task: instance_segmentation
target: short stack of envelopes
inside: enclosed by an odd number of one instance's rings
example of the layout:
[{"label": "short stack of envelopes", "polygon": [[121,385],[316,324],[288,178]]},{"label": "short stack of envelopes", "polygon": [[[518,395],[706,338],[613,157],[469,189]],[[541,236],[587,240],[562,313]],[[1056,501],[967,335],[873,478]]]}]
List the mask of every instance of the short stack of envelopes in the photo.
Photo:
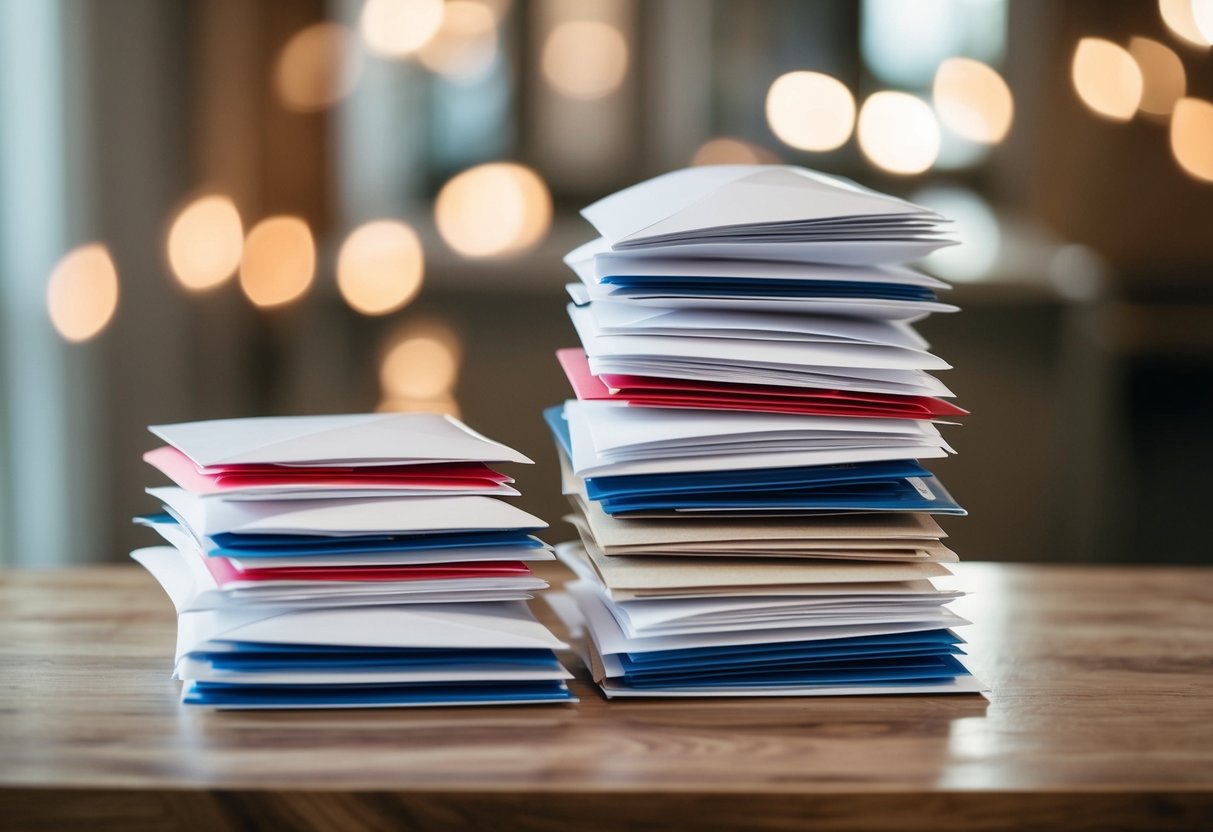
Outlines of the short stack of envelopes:
[{"label": "short stack of envelopes", "polygon": [[175,485],[147,490],[163,504],[163,513],[137,519],[160,533],[171,546],[146,548],[133,553],[169,594],[179,614],[175,669],[185,703],[223,708],[366,707],[567,702],[573,699],[553,650],[565,646],[530,615],[525,599],[548,585],[532,573],[527,563],[555,558],[549,547],[532,534],[547,524],[501,499],[519,494],[490,463],[531,461],[522,455],[474,432],[453,418],[433,414],[370,414],[362,415],[237,419],[156,426],[150,430],[167,444],[144,456]]},{"label": "short stack of envelopes", "polygon": [[947,285],[899,264],[946,245],[942,218],[925,208],[799,167],[715,166],[677,171],[620,191],[582,212],[602,236],[565,258],[581,281],[570,286],[570,314],[583,346],[557,356],[578,398],[546,412],[562,458],[564,486],[581,540],[556,549],[579,579],[549,600],[580,641],[595,679],[609,696],[740,696],[964,692],[981,690],[959,659],[962,641],[952,628],[965,622],[945,606],[960,594],[933,584],[956,559],[933,515],[964,513],[920,461],[952,454],[937,425],[965,415],[931,371],[947,369],[910,324],[931,313],[956,311],[935,297]]}]

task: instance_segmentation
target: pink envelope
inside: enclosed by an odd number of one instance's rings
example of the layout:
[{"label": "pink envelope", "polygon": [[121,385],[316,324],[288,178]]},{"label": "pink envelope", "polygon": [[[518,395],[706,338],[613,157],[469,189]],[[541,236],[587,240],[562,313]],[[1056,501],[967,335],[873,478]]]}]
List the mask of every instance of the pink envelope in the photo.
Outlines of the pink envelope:
[{"label": "pink envelope", "polygon": [[319,488],[408,488],[435,492],[489,489],[514,480],[482,464],[463,463],[357,468],[294,468],[287,466],[225,466],[222,470],[198,468],[187,456],[171,446],[163,446],[143,454],[143,459],[182,488],[195,494],[215,494],[256,487],[307,485]]},{"label": "pink envelope", "polygon": [[459,580],[484,578],[528,576],[533,573],[524,562],[495,561],[443,564],[439,566],[311,567],[257,568],[238,570],[227,557],[205,557],[204,562],[220,587],[236,581],[257,582],[310,580],[328,582],[396,582],[438,580]]},{"label": "pink envelope", "polygon": [[826,389],[734,384],[665,378],[613,375],[593,376],[585,352],[577,347],[557,350],[557,357],[577,397],[582,400],[622,401],[634,406],[732,410],[877,418],[933,419],[965,416],[968,412],[944,400],[931,397],[852,392]]}]

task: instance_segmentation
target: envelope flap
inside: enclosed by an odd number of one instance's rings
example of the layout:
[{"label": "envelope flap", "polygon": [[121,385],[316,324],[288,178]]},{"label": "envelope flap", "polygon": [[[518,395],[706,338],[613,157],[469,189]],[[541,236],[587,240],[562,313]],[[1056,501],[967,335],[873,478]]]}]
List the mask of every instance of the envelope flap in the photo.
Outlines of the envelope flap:
[{"label": "envelope flap", "polygon": [[781,166],[757,166],[756,170],[725,182],[661,220],[626,235],[615,242],[634,242],[648,238],[728,227],[788,223],[840,218],[904,215],[934,216],[932,212],[891,196],[880,194],[807,170]]},{"label": "envelope flap", "polygon": [[202,466],[241,464],[275,464],[340,463],[346,465],[392,464],[446,461],[531,462],[526,457],[505,446],[484,437],[450,417],[440,414],[416,413],[389,413],[235,419],[152,426],[149,430]]}]

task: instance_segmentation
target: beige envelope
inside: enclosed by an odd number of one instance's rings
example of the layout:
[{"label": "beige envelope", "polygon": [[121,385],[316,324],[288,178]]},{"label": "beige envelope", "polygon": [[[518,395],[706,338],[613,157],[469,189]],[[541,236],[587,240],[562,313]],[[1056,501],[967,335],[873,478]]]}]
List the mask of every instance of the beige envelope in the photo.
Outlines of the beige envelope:
[{"label": "beige envelope", "polygon": [[[788,590],[824,584],[844,584],[867,585],[874,583],[905,582],[951,575],[950,571],[939,563],[858,563],[816,562],[739,558],[685,558],[606,556],[581,546],[563,545],[560,552],[561,557],[580,557],[589,561],[604,584],[610,589],[640,592],[714,589],[726,594],[735,594],[738,588],[767,588],[767,594],[797,594]],[[866,586],[850,592],[867,593]]]},{"label": "beige envelope", "polygon": [[573,505],[584,517],[589,529],[600,545],[609,550],[619,546],[650,547],[670,544],[751,542],[755,541],[876,540],[898,539],[936,542],[947,535],[929,515],[919,513],[885,514],[867,514],[860,516],[836,516],[817,518],[777,518],[729,520],[636,520],[615,518],[608,515],[594,502],[577,496]]},{"label": "beige envelope", "polygon": [[575,527],[586,548],[598,551],[607,556],[653,557],[762,558],[784,558],[895,562],[958,562],[957,555],[936,541],[859,541],[855,540],[825,541],[770,541],[687,544],[652,546],[623,546],[605,549],[598,544],[583,517],[574,513],[562,518]]}]

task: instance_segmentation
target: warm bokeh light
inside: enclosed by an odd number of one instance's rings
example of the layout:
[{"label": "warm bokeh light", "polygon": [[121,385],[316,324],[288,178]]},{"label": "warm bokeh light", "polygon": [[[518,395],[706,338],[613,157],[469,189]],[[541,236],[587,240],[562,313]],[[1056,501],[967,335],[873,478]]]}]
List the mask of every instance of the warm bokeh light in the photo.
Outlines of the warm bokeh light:
[{"label": "warm bokeh light", "polygon": [[1193,177],[1208,182],[1213,182],[1213,103],[1195,98],[1182,98],[1176,104],[1173,111],[1170,128],[1170,143],[1173,156],[1184,171]]},{"label": "warm bokeh light", "polygon": [[1185,95],[1186,87],[1186,75],[1181,59],[1173,50],[1158,41],[1141,37],[1134,37],[1130,40],[1129,52],[1136,62],[1143,77],[1143,88],[1139,107],[1141,111],[1152,115],[1169,116],[1176,102]]},{"label": "warm bokeh light", "polygon": [[438,398],[425,400],[409,399],[387,398],[382,399],[376,408],[376,412],[405,412],[438,413],[449,415],[455,418],[461,418],[461,413],[458,403],[453,397],[444,396]]},{"label": "warm bokeh light", "polygon": [[1213,0],[1191,0],[1191,12],[1194,25],[1205,44],[1213,44]]},{"label": "warm bokeh light", "polygon": [[418,58],[428,69],[456,81],[474,80],[482,76],[491,69],[497,52],[497,27],[493,10],[486,4],[469,0],[451,0],[446,4],[441,26],[435,36],[418,51]]},{"label": "warm bokeh light", "polygon": [[831,76],[816,72],[798,71],[784,74],[774,81],[768,91],[765,104],[766,117],[771,129],[780,140],[792,147],[808,151],[826,151],[834,149],[845,143],[853,131],[855,119],[855,101],[849,89],[841,82]]},{"label": "warm bokeh light", "polygon": [[1118,45],[1107,40],[1087,37],[1079,41],[1072,60],[1072,80],[1079,97],[1094,112],[1109,119],[1125,121],[1132,117],[1142,100],[1143,84],[1142,72],[1129,52]]},{"label": "warm bokeh light", "polygon": [[219,285],[234,275],[240,263],[244,239],[242,223],[237,208],[229,197],[218,195],[207,195],[192,201],[175,218],[168,233],[167,253],[170,266],[178,281],[189,290],[202,290]]},{"label": "warm bokeh light", "polygon": [[403,58],[411,55],[421,48],[435,36],[442,24],[444,15],[444,5],[442,0],[365,0],[360,17],[360,32],[369,50],[381,56],[391,58]]},{"label": "warm bokeh light", "polygon": [[398,334],[384,354],[380,367],[380,386],[383,400],[397,403],[432,401],[451,397],[457,381],[462,354],[459,336],[446,324],[439,320],[425,320],[412,323]]},{"label": "warm bokeh light", "polygon": [[253,227],[246,238],[239,271],[241,288],[252,303],[261,307],[272,307],[288,303],[303,295],[312,283],[315,271],[315,247],[310,229],[301,218],[290,216],[275,216],[263,220]]},{"label": "warm bokeh light", "polygon": [[542,179],[530,169],[514,163],[490,163],[471,168],[455,176],[442,187],[435,202],[435,219],[441,236],[453,250],[467,257],[488,257],[515,254],[531,248],[545,236],[550,226],[552,209],[550,194]]},{"label": "warm bokeh light", "polygon": [[706,142],[697,149],[691,160],[691,164],[695,166],[725,164],[775,164],[780,161],[775,154],[766,149],[752,143],[732,137],[717,137]]},{"label": "warm bokeh light", "polygon": [[941,122],[958,135],[971,141],[987,144],[999,143],[1009,131],[1013,118],[1014,107],[1012,94],[1006,82],[997,71],[982,62],[967,58],[951,58],[941,63],[934,78],[933,91],[934,105]]},{"label": "warm bokeh light", "polygon": [[423,249],[417,235],[409,224],[393,220],[381,220],[367,223],[352,231],[341,247],[337,262],[337,285],[344,299],[356,311],[370,315],[386,314],[399,309],[416,296],[422,284],[424,265]]},{"label": "warm bokeh light", "polygon": [[1208,47],[1213,42],[1213,38],[1201,28],[1207,12],[1202,8],[1198,11],[1196,7],[1203,0],[1159,0],[1159,10],[1164,22],[1173,33],[1188,44],[1201,47]]},{"label": "warm bokeh light", "polygon": [[626,74],[629,56],[627,43],[622,33],[613,25],[598,21],[580,20],[561,23],[552,29],[545,42],[542,54],[542,69],[547,82],[560,93],[573,98],[589,100],[605,97],[619,88]]},{"label": "warm bokeh light", "polygon": [[882,91],[872,95],[863,103],[858,120],[858,142],[865,156],[876,166],[891,173],[906,175],[917,174],[929,169],[938,157],[941,141],[939,125],[929,105],[915,96],[900,92]]},{"label": "warm bokeh light", "polygon": [[81,342],[89,339],[101,332],[113,317],[117,307],[119,290],[117,272],[107,248],[99,243],[91,243],[76,248],[64,255],[52,271],[47,286],[47,306],[51,322],[61,336],[70,342]]},{"label": "warm bokeh light", "polygon": [[326,109],[354,90],[361,71],[362,55],[353,32],[345,26],[335,23],[318,23],[301,30],[288,41],[278,56],[275,73],[276,90],[283,107],[298,112],[316,112]]}]

